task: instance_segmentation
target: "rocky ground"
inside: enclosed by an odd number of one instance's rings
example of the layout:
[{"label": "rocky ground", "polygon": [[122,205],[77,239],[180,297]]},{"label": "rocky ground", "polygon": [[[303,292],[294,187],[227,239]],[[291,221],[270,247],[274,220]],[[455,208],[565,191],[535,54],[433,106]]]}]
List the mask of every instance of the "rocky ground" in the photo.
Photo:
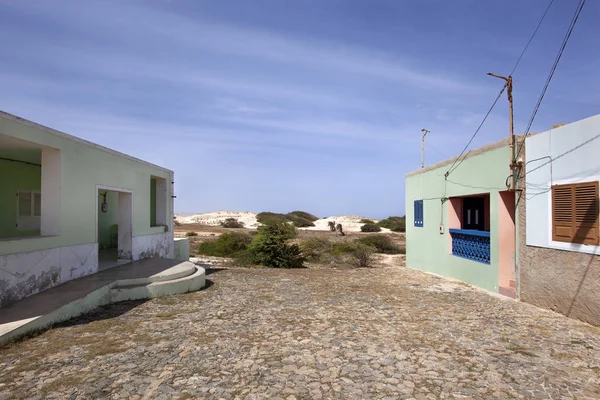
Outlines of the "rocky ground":
[{"label": "rocky ground", "polygon": [[600,329],[533,306],[499,298],[456,282],[399,267],[368,269],[305,269],[297,270],[233,269],[213,271],[209,276],[210,286],[197,293],[113,305],[33,337],[0,349],[0,398],[31,399],[51,398],[88,399],[260,399],[600,399]]}]

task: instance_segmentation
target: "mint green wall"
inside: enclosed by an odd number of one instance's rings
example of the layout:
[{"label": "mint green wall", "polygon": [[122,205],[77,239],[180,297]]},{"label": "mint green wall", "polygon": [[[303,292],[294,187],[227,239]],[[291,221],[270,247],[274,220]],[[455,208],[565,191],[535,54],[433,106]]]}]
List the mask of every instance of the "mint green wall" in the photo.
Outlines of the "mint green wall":
[{"label": "mint green wall", "polygon": [[[108,209],[106,213],[102,212],[101,208],[104,196],[99,194],[98,199],[98,242],[101,249],[106,248],[111,246],[111,229],[112,225],[118,224],[118,193],[110,191],[100,190],[99,193],[107,193],[106,197],[106,201],[108,205]],[[114,239],[113,242],[117,242]]]},{"label": "mint green wall", "polygon": [[[0,241],[0,255],[96,242],[97,238],[96,222],[97,216],[97,185],[126,189],[133,191],[133,236],[147,235],[165,232],[163,227],[150,227],[150,188],[151,176],[156,176],[167,180],[167,185],[171,184],[171,171],[127,158],[121,155],[104,150],[91,143],[85,144],[62,136],[58,133],[51,133],[4,116],[0,115],[0,134],[14,137],[61,150],[60,235],[26,240]],[[168,229],[172,231],[172,203],[170,197],[167,201],[167,215]],[[171,187],[167,186],[167,196]]]},{"label": "mint green wall", "polygon": [[41,188],[41,168],[38,166],[0,159],[0,239],[9,238],[13,238],[39,235],[39,231],[21,231],[16,229],[17,213],[17,208],[16,193],[20,190],[34,190],[39,191]]},{"label": "mint green wall", "polygon": [[[504,146],[466,159],[445,181],[444,176],[450,165],[406,177],[407,250],[407,266],[413,268],[455,278],[493,292],[498,292],[498,192],[506,190],[505,182],[509,172],[509,146]],[[490,230],[491,264],[489,265],[451,255],[451,238],[448,232],[448,215],[449,201],[442,204],[440,198],[470,195],[490,192]],[[424,227],[415,227],[413,201],[424,199]],[[444,224],[444,234],[439,234],[440,222]]]}]

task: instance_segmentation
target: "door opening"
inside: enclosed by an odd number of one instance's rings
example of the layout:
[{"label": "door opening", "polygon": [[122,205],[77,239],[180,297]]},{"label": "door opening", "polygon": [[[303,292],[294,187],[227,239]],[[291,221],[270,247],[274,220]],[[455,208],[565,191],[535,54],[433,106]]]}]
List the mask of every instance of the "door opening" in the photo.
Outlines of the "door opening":
[{"label": "door opening", "polygon": [[99,271],[111,268],[128,263],[132,261],[132,218],[131,193],[123,192],[115,190],[98,188],[97,193],[97,232],[98,254],[98,269]]}]

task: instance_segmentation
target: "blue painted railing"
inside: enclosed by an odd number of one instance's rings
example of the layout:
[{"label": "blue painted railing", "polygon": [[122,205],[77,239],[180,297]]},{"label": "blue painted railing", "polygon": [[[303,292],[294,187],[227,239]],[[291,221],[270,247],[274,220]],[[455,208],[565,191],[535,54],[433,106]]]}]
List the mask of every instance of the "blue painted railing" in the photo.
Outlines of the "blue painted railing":
[{"label": "blue painted railing", "polygon": [[452,239],[452,254],[457,256],[487,264],[490,264],[490,232],[471,230],[449,229]]}]

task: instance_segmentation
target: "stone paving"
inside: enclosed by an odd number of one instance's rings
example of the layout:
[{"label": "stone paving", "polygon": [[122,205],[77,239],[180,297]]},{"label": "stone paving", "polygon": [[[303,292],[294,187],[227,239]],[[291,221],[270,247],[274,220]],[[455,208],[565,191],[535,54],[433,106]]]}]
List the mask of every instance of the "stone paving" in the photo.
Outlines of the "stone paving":
[{"label": "stone paving", "polygon": [[213,285],[200,292],[151,300],[116,304],[0,349],[0,399],[102,399],[367,399],[600,399],[600,329],[529,305],[495,297],[465,285],[415,271],[397,267],[369,269],[309,269],[295,270],[233,269],[217,271],[207,276]]}]

